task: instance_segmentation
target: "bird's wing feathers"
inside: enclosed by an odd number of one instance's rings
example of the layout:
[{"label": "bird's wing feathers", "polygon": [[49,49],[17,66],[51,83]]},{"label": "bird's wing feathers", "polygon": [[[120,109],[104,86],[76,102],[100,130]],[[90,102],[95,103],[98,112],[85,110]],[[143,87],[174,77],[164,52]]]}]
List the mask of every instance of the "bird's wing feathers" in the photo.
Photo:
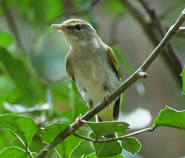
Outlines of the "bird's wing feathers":
[{"label": "bird's wing feathers", "polygon": [[111,60],[113,67],[115,70],[118,77],[121,83],[121,75],[120,71],[119,64],[115,55],[112,49],[108,46],[107,45],[108,50],[108,54]]},{"label": "bird's wing feathers", "polygon": [[[119,64],[115,55],[113,51],[110,47],[106,46],[108,47],[108,54],[110,58],[114,69],[121,83],[121,74],[119,66]],[[113,114],[114,119],[117,120],[119,117],[120,109],[121,99],[121,95],[120,95],[115,102],[115,104]]]},{"label": "bird's wing feathers", "polygon": [[75,82],[74,74],[71,66],[67,55],[66,60],[66,70],[68,74],[69,78],[70,76]]}]

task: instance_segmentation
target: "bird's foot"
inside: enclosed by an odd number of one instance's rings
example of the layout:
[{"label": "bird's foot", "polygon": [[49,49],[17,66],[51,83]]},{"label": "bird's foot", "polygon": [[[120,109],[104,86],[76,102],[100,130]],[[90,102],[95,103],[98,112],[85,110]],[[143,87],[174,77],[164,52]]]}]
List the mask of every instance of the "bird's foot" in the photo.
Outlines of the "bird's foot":
[{"label": "bird's foot", "polygon": [[76,123],[79,125],[81,117],[82,117],[81,113],[80,116],[76,118]]},{"label": "bird's foot", "polygon": [[[81,120],[82,114],[80,114],[80,116],[76,118],[76,122],[79,127],[79,125]],[[85,123],[84,125],[83,123],[84,131],[86,128]]]},{"label": "bird's foot", "polygon": [[109,99],[108,98],[110,95],[111,94],[107,92],[107,93],[103,98],[103,100],[107,100],[109,104],[108,107],[111,108],[111,104],[109,103]]}]

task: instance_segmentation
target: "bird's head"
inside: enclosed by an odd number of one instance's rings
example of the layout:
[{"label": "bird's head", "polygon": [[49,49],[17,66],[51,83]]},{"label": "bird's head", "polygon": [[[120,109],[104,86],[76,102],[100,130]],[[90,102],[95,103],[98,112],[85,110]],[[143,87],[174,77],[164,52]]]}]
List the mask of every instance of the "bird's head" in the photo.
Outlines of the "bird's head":
[{"label": "bird's head", "polygon": [[87,22],[83,20],[77,19],[70,19],[65,21],[61,24],[54,24],[50,26],[56,29],[61,30],[65,35],[70,44],[77,41],[88,41],[97,36],[97,34],[94,28]]}]

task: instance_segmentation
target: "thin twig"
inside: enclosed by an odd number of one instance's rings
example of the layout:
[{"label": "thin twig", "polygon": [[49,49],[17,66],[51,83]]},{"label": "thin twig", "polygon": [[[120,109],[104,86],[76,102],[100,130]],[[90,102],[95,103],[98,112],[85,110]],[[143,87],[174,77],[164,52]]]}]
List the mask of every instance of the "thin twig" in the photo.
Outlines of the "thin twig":
[{"label": "thin twig", "polygon": [[[81,120],[88,120],[94,116],[106,107],[122,93],[134,83],[139,79],[145,76],[145,72],[152,63],[156,58],[159,54],[164,48],[169,41],[174,35],[185,20],[185,8],[174,25],[169,30],[166,35],[156,48],[151,54],[137,70],[125,81],[108,97],[108,100],[104,100],[99,104],[93,108],[80,118],[80,120],[78,120],[78,124],[76,121],[58,135],[38,154],[36,158],[46,158],[47,156],[55,147],[69,136],[75,132],[78,128],[84,124]],[[141,73],[139,72],[143,72],[142,75],[140,75]]]},{"label": "thin twig", "polygon": [[[160,42],[156,33],[156,27],[160,26],[160,24],[158,25],[153,25],[156,23],[149,23],[149,21],[146,21],[145,15],[140,12],[130,1],[126,0],[119,0],[130,12],[132,15],[142,27],[144,31],[145,31],[147,36],[150,38],[151,42],[153,42],[154,46],[158,45],[159,41]],[[182,80],[180,76],[182,69],[181,62],[178,61],[180,60],[176,60],[177,56],[173,58],[173,57],[168,55],[170,54],[165,50],[163,50],[162,56],[164,60],[170,68],[170,70],[173,74],[176,80],[180,87],[182,87]],[[173,46],[170,46],[171,48],[168,47],[168,50],[173,52],[175,50]],[[148,15],[152,15],[153,12],[151,8],[151,14]],[[177,61],[178,64],[176,65],[174,61]],[[137,0],[141,2],[143,1],[141,0]],[[166,34],[164,34],[160,37],[162,37]],[[156,24],[159,22],[156,20],[157,23]],[[152,17],[151,20],[153,20]],[[174,54],[176,53],[171,53]],[[144,2],[146,2],[145,0]]]},{"label": "thin twig", "polygon": [[11,132],[19,141],[26,149],[26,151],[30,157],[30,158],[34,158],[31,152],[27,146],[21,138],[13,132]]},{"label": "thin twig", "polygon": [[[166,31],[165,27],[163,27],[161,23],[160,18],[157,14],[154,8],[152,8],[148,1],[149,0],[139,0],[146,10],[150,16],[151,19],[153,23],[159,31],[162,36],[163,37],[164,37],[167,31]],[[181,63],[180,58],[178,54],[178,53],[175,48],[171,42],[169,42],[167,46],[169,55],[170,57],[170,61],[166,58],[164,58],[168,61],[166,62],[171,62],[172,66],[175,67],[175,70],[179,79],[181,80],[180,75],[182,73],[183,67]],[[180,83],[182,83],[181,81]]]},{"label": "thin twig", "polygon": [[86,140],[96,143],[104,143],[120,140],[122,140],[129,137],[140,134],[145,132],[149,132],[150,130],[150,128],[147,128],[137,131],[131,133],[117,138],[105,139],[101,140],[101,139],[98,140],[83,136],[74,132],[75,133],[71,133],[75,136],[81,138],[85,140]]}]

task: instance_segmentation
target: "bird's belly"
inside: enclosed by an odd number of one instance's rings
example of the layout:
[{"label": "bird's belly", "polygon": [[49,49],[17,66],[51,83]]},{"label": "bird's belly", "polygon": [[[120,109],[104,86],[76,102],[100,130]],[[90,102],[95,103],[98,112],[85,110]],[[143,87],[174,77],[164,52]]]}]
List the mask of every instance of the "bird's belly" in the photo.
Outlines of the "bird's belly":
[{"label": "bird's belly", "polygon": [[95,106],[102,101],[104,96],[108,93],[112,93],[112,91],[116,89],[120,83],[120,82],[116,75],[113,71],[110,70],[108,71],[102,68],[92,67],[90,68],[92,69],[85,70],[87,69],[82,69],[76,73],[76,74],[75,78],[77,87],[80,93],[83,98],[87,103],[92,102],[93,102],[94,107]]},{"label": "bird's belly", "polygon": [[91,75],[90,74],[88,78],[84,77],[86,76],[81,77],[81,79],[76,81],[76,84],[79,92],[85,101],[88,103],[91,101],[92,101],[94,105],[95,105],[102,101],[103,97],[106,93],[103,89],[102,83],[104,80],[104,79],[97,76],[95,77]]}]

